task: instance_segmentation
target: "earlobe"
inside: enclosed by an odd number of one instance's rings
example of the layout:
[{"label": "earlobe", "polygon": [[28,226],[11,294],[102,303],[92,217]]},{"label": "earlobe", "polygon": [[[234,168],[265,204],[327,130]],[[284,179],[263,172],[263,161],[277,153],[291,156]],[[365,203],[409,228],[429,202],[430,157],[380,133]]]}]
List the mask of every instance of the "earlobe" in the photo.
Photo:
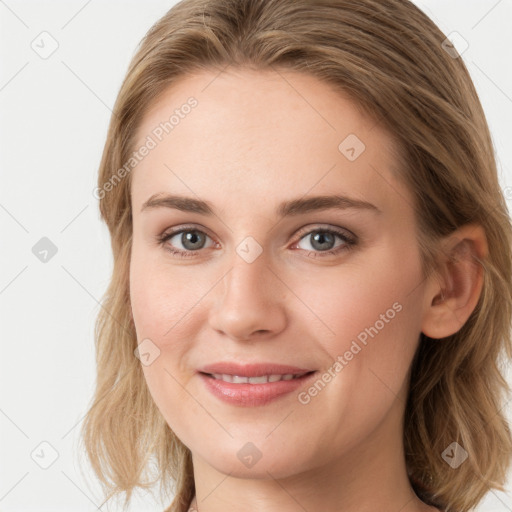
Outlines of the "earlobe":
[{"label": "earlobe", "polygon": [[484,229],[480,225],[474,224],[467,224],[448,236],[444,242],[438,265],[438,272],[436,276],[432,276],[426,289],[426,310],[423,317],[422,332],[430,338],[439,339],[449,336],[459,331],[466,322],[477,305],[482,290],[484,269],[481,262],[487,258],[488,252],[487,240]]}]

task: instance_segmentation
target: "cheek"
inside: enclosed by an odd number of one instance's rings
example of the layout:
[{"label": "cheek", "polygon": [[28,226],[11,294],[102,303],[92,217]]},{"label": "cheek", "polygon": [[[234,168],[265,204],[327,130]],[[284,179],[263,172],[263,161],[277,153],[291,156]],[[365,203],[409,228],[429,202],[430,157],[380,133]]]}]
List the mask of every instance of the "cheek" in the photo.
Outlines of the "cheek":
[{"label": "cheek", "polygon": [[138,343],[145,343],[151,354],[150,364],[142,364],[143,373],[149,390],[155,404],[173,431],[183,440],[188,440],[186,426],[175,411],[182,410],[185,403],[194,412],[194,404],[185,390],[189,376],[186,370],[187,356],[191,337],[188,323],[191,307],[197,300],[196,291],[186,287],[156,261],[152,261],[134,245],[130,267],[130,297]]},{"label": "cheek", "polygon": [[[374,261],[369,257],[363,265],[341,266],[328,274],[309,277],[297,295],[307,298],[307,304],[315,314],[306,316],[319,327],[318,333],[325,333],[316,337],[333,360],[342,355],[349,365],[360,368],[366,374],[370,368],[394,389],[399,388],[408,369],[419,339],[422,303],[420,294],[421,270],[412,250],[410,260],[403,261],[397,248],[390,247],[387,251],[376,251]],[[375,374],[363,378],[375,379]]]},{"label": "cheek", "polygon": [[139,341],[143,338],[149,337],[162,348],[171,341],[182,339],[185,335],[185,327],[189,324],[194,306],[206,292],[206,284],[201,285],[202,280],[198,276],[197,270],[193,270],[193,266],[177,269],[165,263],[162,258],[153,258],[135,245],[133,249],[130,268],[130,297],[135,324]]},{"label": "cheek", "polygon": [[[383,417],[401,392],[418,342],[421,308],[422,303],[418,292],[410,293],[418,283],[419,268],[413,260],[397,264],[397,254],[391,250],[379,253],[378,262],[365,261],[364,267],[339,268],[339,273],[307,281],[297,295],[306,297],[316,316],[310,315],[300,320],[303,324],[313,318],[320,329],[305,326],[330,357],[329,366],[320,378],[325,377],[329,383],[305,390],[301,401],[311,418],[324,418],[329,413],[333,419],[326,428],[331,440],[341,443],[346,442],[342,439],[349,431],[355,440],[366,434],[368,428],[373,428]],[[315,317],[322,319],[321,325]],[[325,449],[329,452],[330,443]]]}]

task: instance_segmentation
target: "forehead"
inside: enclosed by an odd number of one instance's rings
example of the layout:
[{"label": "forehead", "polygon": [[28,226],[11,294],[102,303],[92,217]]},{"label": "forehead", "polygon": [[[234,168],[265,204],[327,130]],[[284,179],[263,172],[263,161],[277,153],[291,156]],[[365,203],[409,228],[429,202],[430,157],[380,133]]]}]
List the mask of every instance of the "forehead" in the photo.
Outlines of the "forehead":
[{"label": "forehead", "polygon": [[149,195],[161,192],[192,192],[207,199],[222,189],[224,200],[245,197],[252,206],[277,194],[283,199],[313,193],[350,192],[352,196],[375,201],[385,208],[407,195],[407,191],[397,182],[392,169],[395,164],[391,149],[396,148],[393,138],[384,131],[353,102],[330,86],[311,76],[293,71],[260,71],[229,68],[223,72],[206,70],[183,77],[166,89],[148,109],[138,129],[136,147],[141,147],[150,138],[155,145],[133,170],[132,193],[134,202],[141,204]]}]

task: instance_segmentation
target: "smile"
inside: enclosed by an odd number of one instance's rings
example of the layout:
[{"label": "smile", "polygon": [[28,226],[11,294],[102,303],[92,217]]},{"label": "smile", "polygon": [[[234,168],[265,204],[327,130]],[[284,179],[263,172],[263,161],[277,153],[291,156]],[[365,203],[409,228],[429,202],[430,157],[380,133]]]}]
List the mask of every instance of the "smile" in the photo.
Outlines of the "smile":
[{"label": "smile", "polygon": [[219,380],[230,383],[239,384],[258,384],[271,383],[281,381],[286,381],[296,379],[301,377],[307,373],[299,374],[276,374],[257,376],[251,377],[216,373],[210,374],[214,379]]}]

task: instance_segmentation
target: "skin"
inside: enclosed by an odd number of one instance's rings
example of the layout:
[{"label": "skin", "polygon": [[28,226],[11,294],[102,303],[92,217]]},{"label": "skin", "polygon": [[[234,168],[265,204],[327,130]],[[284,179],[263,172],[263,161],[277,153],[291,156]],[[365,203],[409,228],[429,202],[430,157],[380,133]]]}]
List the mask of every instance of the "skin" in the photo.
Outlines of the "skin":
[{"label": "skin", "polygon": [[[402,440],[402,427],[410,366],[422,332],[436,339],[458,332],[476,305],[482,284],[482,274],[472,256],[486,256],[486,237],[479,226],[464,226],[445,240],[446,260],[441,261],[441,278],[422,279],[411,194],[393,174],[392,138],[348,100],[315,78],[292,71],[268,72],[229,68],[220,74],[213,70],[187,76],[165,91],[145,114],[137,133],[138,144],[192,95],[199,103],[137,166],[132,175],[133,237],[130,272],[131,306],[139,343],[148,337],[161,354],[143,370],[152,397],[171,429],[192,452],[197,501],[192,504],[202,512],[239,511],[375,511],[414,512],[434,510],[416,497],[407,477]],[[403,307],[307,405],[299,402],[295,392],[260,407],[238,407],[221,401],[206,389],[196,371],[203,365],[219,361],[254,362],[271,361],[326,372],[363,330],[375,324],[397,302]],[[279,219],[274,211],[281,201],[336,192],[375,204],[381,213],[356,209],[315,211]],[[163,207],[140,210],[151,195],[170,192],[211,202],[216,215],[210,216]],[[357,245],[336,255],[322,256],[310,233],[316,228],[336,228],[357,236]],[[178,258],[164,247],[186,250],[180,234],[159,246],[157,236],[183,226],[209,235],[192,258]],[[367,149],[350,162],[337,147],[350,134],[356,134]],[[250,235],[261,245],[262,253],[250,264],[237,254],[236,247]],[[242,464],[236,453],[249,441],[261,452],[261,459],[250,468]],[[451,249],[459,255],[456,264],[448,260]],[[337,237],[330,248],[345,245]]]}]

